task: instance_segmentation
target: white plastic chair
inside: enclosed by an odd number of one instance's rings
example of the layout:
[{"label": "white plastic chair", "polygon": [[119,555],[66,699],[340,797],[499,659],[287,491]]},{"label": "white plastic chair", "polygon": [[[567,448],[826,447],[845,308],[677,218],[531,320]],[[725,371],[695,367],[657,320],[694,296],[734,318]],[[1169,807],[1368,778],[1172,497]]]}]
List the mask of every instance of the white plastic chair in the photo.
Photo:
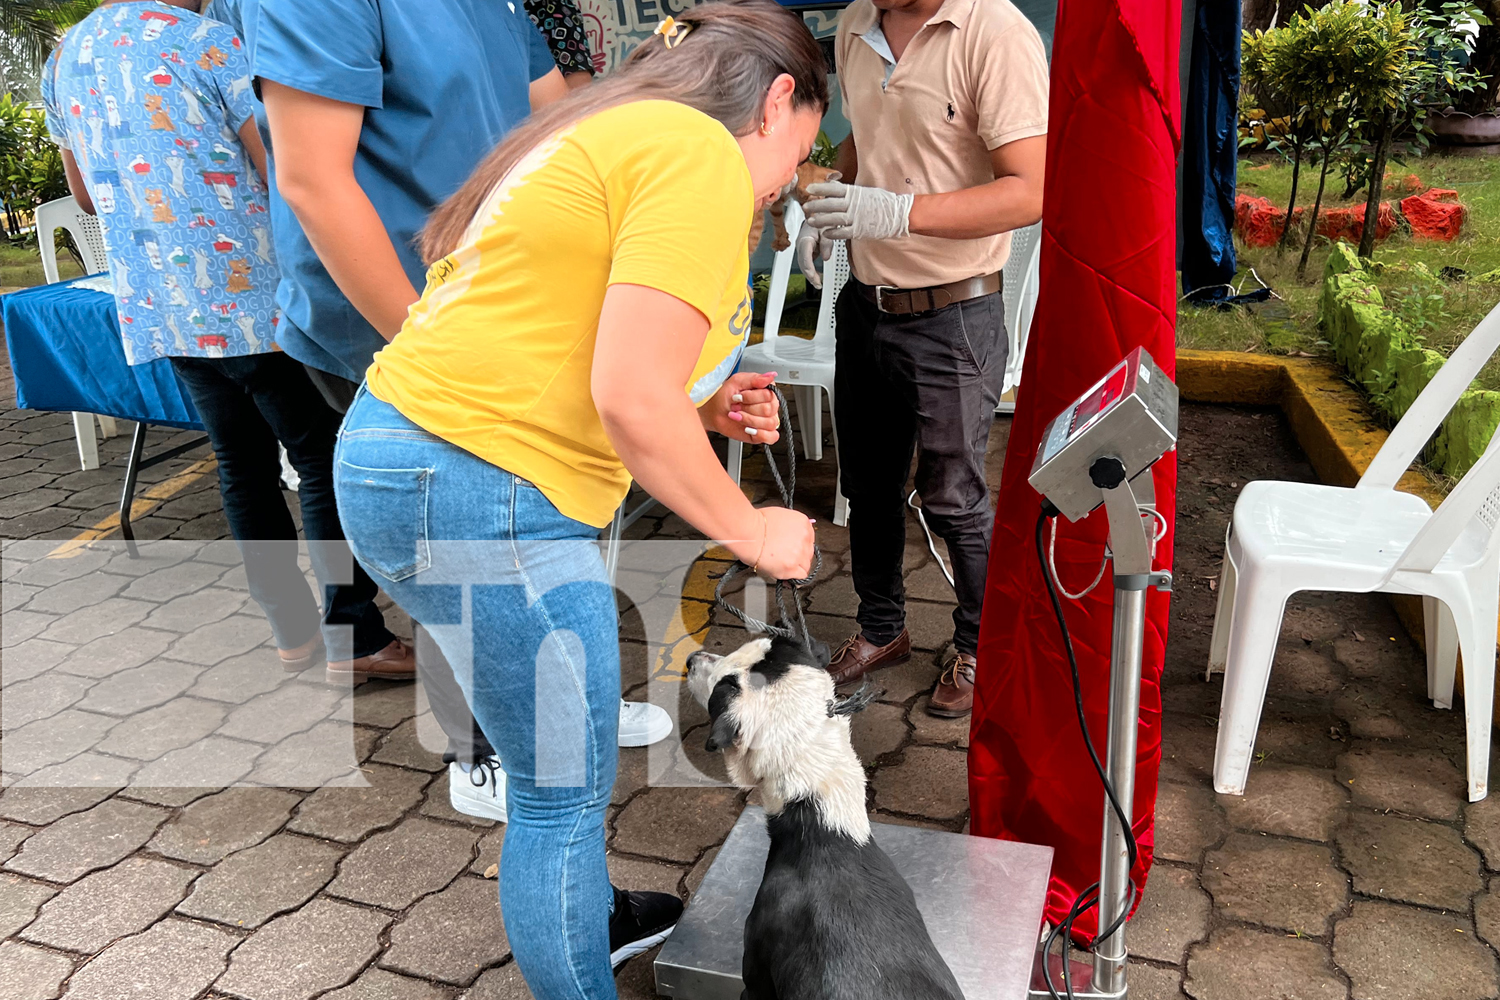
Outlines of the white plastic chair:
[{"label": "white plastic chair", "polygon": [[1477,326],[1418,397],[1354,488],[1283,482],[1249,482],[1236,503],[1228,535],[1208,670],[1226,670],[1214,767],[1214,787],[1222,793],[1243,795],[1287,597],[1298,591],[1381,592],[1423,597],[1428,665],[1428,694],[1438,708],[1451,708],[1458,652],[1463,652],[1469,800],[1486,797],[1500,591],[1500,433],[1435,512],[1420,497],[1395,490],[1396,483],[1500,343],[1500,306]]},{"label": "white plastic chair", "polygon": [[[35,212],[36,234],[46,282],[50,284],[59,282],[60,278],[53,235],[58,228],[70,233],[81,257],[85,273],[92,274],[107,271],[109,266],[103,231],[96,217],[83,211],[75,199],[69,196],[39,205]],[[119,434],[114,418],[75,411],[72,416],[82,470],[99,468],[97,441],[94,431],[94,420],[98,420],[100,432],[106,440]]]},{"label": "white plastic chair", "polygon": [[[835,322],[834,312],[836,300],[850,273],[844,241],[836,241],[833,257],[825,264],[822,297],[813,340],[778,335],[795,252],[796,238],[804,218],[800,207],[794,200],[786,205],[784,221],[792,245],[775,255],[768,294],[763,342],[747,347],[740,364],[740,371],[778,372],[777,384],[794,387],[793,400],[801,430],[804,454],[810,461],[822,458],[822,403],[819,390],[828,393],[830,413],[834,412]],[[736,483],[740,483],[743,449],[741,442],[729,440],[726,468]],[[847,523],[848,503],[837,483],[833,522],[841,527]],[[837,455],[837,432],[835,427],[834,442]]]},{"label": "white plastic chair", "polygon": [[1027,341],[1038,298],[1039,278],[1039,253],[1041,238],[1041,223],[1013,231],[1010,255],[1004,268],[1003,302],[1009,349],[1001,396],[1009,394],[1011,398],[1001,400],[995,412],[1012,413],[1015,409],[1014,392],[1019,386]]}]

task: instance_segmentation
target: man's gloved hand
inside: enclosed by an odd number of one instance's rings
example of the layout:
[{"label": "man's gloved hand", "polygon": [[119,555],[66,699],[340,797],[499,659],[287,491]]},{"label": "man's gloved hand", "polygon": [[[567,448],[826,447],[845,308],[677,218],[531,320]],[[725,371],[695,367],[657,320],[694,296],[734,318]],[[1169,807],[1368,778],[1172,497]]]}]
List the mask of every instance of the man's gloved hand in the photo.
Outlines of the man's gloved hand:
[{"label": "man's gloved hand", "polygon": [[804,221],[799,231],[796,243],[796,257],[800,269],[810,285],[817,290],[822,288],[822,278],[817,266],[817,260],[830,260],[834,241],[824,232]]},{"label": "man's gloved hand", "polygon": [[824,182],[810,185],[807,190],[813,199],[803,206],[808,222],[830,239],[863,239],[882,240],[909,236],[908,218],[915,196],[898,194],[878,188],[837,182]]}]

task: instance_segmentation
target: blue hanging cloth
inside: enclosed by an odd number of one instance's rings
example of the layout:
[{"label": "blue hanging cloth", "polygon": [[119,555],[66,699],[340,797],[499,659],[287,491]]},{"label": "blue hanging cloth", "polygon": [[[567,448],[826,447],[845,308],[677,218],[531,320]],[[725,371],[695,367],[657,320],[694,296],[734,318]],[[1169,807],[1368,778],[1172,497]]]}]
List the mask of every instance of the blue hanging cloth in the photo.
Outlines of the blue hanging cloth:
[{"label": "blue hanging cloth", "polygon": [[1195,302],[1205,304],[1220,301],[1235,294],[1229,286],[1237,270],[1233,231],[1238,145],[1238,109],[1241,27],[1240,0],[1198,2],[1191,56],[1189,90],[1183,136],[1182,242],[1180,268],[1184,294]]}]

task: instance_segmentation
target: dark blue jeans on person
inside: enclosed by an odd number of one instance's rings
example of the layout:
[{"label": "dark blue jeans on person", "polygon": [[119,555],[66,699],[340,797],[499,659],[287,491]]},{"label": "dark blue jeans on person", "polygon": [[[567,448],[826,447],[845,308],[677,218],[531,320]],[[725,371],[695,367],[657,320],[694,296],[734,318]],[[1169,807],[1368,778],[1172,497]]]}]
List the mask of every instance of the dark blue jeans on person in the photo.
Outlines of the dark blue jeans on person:
[{"label": "dark blue jeans on person", "polygon": [[[329,660],[346,660],[376,653],[393,640],[375,603],[377,586],[351,558],[337,513],[333,477],[333,454],[340,418],[326,403],[301,364],[280,352],[229,358],[171,358],[174,369],[189,392],[216,454],[224,512],[243,557],[250,593],[266,613],[279,648],[295,648],[311,640],[322,622]],[[297,530],[280,485],[279,440],[301,479],[298,495],[313,568],[324,594],[322,615],[298,563]]]},{"label": "dark blue jeans on person", "polygon": [[1008,346],[1001,293],[990,294],[917,315],[893,315],[880,312],[867,296],[870,287],[851,279],[840,294],[836,314],[835,414],[843,492],[850,502],[850,558],[852,579],[859,601],[857,620],[866,639],[879,646],[895,641],[905,627],[904,561],[908,512],[906,504],[915,452],[915,483],[929,527],[947,544],[956,590],[954,648],[971,656],[976,652],[993,520],[985,474],[987,446],[1007,362]]}]

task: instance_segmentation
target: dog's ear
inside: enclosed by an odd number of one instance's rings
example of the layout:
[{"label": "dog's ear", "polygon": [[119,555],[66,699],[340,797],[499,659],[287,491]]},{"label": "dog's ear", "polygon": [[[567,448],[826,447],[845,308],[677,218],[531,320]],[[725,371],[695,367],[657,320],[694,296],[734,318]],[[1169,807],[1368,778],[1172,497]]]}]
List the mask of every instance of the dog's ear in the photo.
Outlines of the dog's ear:
[{"label": "dog's ear", "polygon": [[728,709],[741,693],[738,675],[730,674],[718,682],[710,696],[708,706],[711,723],[710,732],[705,744],[705,750],[712,752],[726,750],[734,746],[740,737],[738,724]]},{"label": "dog's ear", "polygon": [[817,666],[826,670],[831,660],[831,650],[828,644],[820,640],[814,639],[812,642],[812,648],[811,652],[814,660]]}]

